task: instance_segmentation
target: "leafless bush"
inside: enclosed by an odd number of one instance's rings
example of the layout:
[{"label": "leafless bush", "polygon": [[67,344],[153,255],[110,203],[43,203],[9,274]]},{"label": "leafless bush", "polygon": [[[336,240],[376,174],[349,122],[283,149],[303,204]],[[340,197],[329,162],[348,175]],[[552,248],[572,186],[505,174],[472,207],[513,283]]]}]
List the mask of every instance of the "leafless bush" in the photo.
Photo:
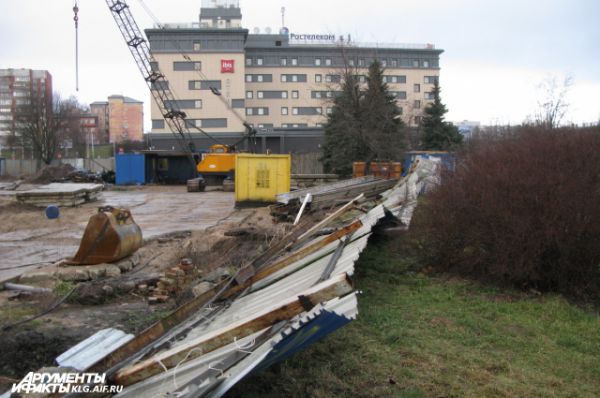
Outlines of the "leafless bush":
[{"label": "leafless bush", "polygon": [[600,128],[546,130],[542,128],[525,127],[514,129],[500,137],[473,139],[458,157],[456,172],[446,174],[441,186],[426,199],[415,217],[415,233],[422,240],[428,259],[441,269],[504,283],[515,284],[522,287],[580,295],[600,297],[600,156]]}]

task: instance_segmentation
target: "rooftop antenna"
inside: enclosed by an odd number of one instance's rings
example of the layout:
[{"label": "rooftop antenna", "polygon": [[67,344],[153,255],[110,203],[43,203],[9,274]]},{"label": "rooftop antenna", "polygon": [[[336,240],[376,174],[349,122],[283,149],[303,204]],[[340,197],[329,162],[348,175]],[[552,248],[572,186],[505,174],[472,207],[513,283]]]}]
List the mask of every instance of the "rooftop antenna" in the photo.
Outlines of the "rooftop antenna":
[{"label": "rooftop antenna", "polygon": [[282,27],[285,27],[285,7],[281,7],[282,23]]},{"label": "rooftop antenna", "polygon": [[79,89],[79,78],[78,57],[78,10],[79,12],[78,4],[77,0],[75,0],[74,6],[73,8],[74,16],[73,18],[75,26],[75,55],[76,77],[76,91],[80,90]]}]

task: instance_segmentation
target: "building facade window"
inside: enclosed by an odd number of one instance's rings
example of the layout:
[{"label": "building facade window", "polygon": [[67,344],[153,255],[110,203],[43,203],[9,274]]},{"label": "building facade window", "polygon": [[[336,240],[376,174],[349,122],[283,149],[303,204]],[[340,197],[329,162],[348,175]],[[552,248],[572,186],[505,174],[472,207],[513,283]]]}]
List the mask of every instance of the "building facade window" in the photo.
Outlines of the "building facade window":
[{"label": "building facade window", "polygon": [[292,90],[292,98],[294,99],[298,99],[299,97],[299,91],[294,90],[293,92]]},{"label": "building facade window", "polygon": [[269,108],[267,107],[248,107],[250,108],[246,108],[246,115],[249,116],[257,115],[258,116],[269,115]]},{"label": "building facade window", "polygon": [[194,41],[193,44],[193,51],[197,52],[201,50],[201,42],[197,41]]},{"label": "building facade window", "polygon": [[414,91],[415,93],[419,93],[421,91],[420,84],[414,84]]},{"label": "building facade window", "polygon": [[414,100],[413,107],[415,109],[420,109],[421,107],[421,101],[419,100]]},{"label": "building facade window", "polygon": [[292,114],[294,115],[298,115],[298,108],[294,107],[293,109],[292,107]]},{"label": "building facade window", "polygon": [[429,68],[429,62],[428,60],[424,60],[423,63],[423,67],[425,68]]},{"label": "building facade window", "polygon": [[257,58],[256,61],[256,65],[261,66],[263,65],[263,59],[261,58]]},{"label": "building facade window", "polygon": [[252,99],[253,97],[253,91],[246,91],[246,99]]},{"label": "building facade window", "polygon": [[221,86],[222,82],[219,80],[195,80],[193,81],[189,81],[188,84],[188,89],[191,90],[213,90],[211,89],[221,90]]},{"label": "building facade window", "polygon": [[418,68],[419,66],[419,61],[417,60],[413,60],[413,64],[412,62],[414,68]]},{"label": "building facade window", "polygon": [[322,81],[322,75],[320,74],[316,74],[315,77],[315,82],[317,83],[321,83]]},{"label": "building facade window", "polygon": [[281,58],[280,61],[280,65],[283,66],[287,66],[287,58]]},{"label": "building facade window", "polygon": [[321,59],[319,58],[315,58],[314,62],[315,66],[321,66]]},{"label": "building facade window", "polygon": [[282,91],[281,94],[281,98],[283,99],[287,99],[288,97],[288,92],[286,91]]},{"label": "building facade window", "polygon": [[438,77],[436,76],[425,76],[424,79],[424,83],[427,84],[435,84],[435,83],[438,79]]},{"label": "building facade window", "polygon": [[246,58],[245,62],[246,64],[246,66],[251,66],[252,64],[252,58],[248,58],[250,57]]},{"label": "building facade window", "polygon": [[352,58],[348,60],[349,67],[350,66],[355,66],[355,63],[354,58],[353,60]]},{"label": "building facade window", "polygon": [[286,107],[281,107],[281,115],[288,115],[288,108]]},{"label": "building facade window", "polygon": [[325,65],[327,66],[331,66],[332,62],[333,61],[329,58],[326,58],[325,61]]},{"label": "building facade window", "polygon": [[331,107],[327,107],[326,110],[326,114],[328,115],[332,114],[332,112],[333,108]]},{"label": "building facade window", "polygon": [[282,74],[281,77],[281,82],[299,82],[303,83],[307,82],[307,75],[305,74]]},{"label": "building facade window", "polygon": [[292,59],[291,57],[291,65],[293,66],[297,66],[298,64],[298,59],[297,57],[293,57]]}]

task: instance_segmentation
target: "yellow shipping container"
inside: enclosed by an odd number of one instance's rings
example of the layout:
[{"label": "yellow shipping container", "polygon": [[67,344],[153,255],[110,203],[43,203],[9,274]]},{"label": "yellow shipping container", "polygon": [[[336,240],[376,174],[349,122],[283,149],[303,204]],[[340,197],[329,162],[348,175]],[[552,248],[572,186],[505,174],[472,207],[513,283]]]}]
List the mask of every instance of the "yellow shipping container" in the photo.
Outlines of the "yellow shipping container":
[{"label": "yellow shipping container", "polygon": [[242,154],[237,154],[236,158],[235,173],[235,189],[236,205],[259,203],[270,203],[276,201],[276,195],[282,193],[289,192],[291,184],[291,155]]}]

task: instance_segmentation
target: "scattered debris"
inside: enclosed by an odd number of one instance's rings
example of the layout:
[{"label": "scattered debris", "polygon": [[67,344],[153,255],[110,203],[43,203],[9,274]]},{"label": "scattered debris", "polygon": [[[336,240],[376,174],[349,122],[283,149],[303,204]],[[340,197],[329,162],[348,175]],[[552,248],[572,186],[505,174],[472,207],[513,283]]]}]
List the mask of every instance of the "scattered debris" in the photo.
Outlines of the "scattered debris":
[{"label": "scattered debris", "polygon": [[53,182],[64,181],[70,173],[72,173],[77,170],[70,164],[62,164],[57,166],[52,166],[48,165],[39,170],[35,175],[25,181],[28,183],[37,184],[49,184]]}]

